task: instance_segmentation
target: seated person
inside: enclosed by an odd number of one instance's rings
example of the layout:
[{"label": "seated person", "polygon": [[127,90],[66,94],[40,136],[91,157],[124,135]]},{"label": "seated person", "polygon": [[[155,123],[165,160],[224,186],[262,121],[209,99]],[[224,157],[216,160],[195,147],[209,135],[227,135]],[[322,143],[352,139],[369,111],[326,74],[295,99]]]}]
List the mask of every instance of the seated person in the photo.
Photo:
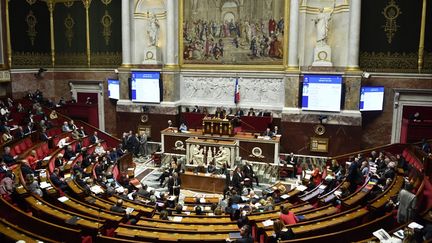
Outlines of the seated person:
[{"label": "seated person", "polygon": [[105,149],[104,148],[101,144],[102,143],[97,143],[97,145],[96,145],[94,153],[100,156],[106,153]]},{"label": "seated person", "polygon": [[26,159],[32,169],[34,170],[36,169],[38,160],[37,155],[35,150],[32,150],[28,156],[27,155]]},{"label": "seated person", "polygon": [[273,134],[273,136],[280,135],[281,135],[281,132],[278,128],[278,126],[274,126],[274,128],[272,132]]},{"label": "seated person", "polygon": [[271,128],[267,128],[266,131],[263,132],[262,136],[268,137],[272,137],[273,135],[273,134],[270,129]]},{"label": "seated person", "polygon": [[216,168],[215,164],[214,159],[208,164],[207,170],[207,174],[208,173],[212,174],[216,172]]},{"label": "seated person", "polygon": [[62,128],[62,132],[68,132],[72,131],[69,126],[68,122],[66,120],[63,124],[61,130]]},{"label": "seated person", "polygon": [[270,242],[278,242],[282,240],[287,240],[292,239],[294,238],[294,234],[290,228],[285,228],[283,223],[278,219],[275,219],[273,223],[273,227],[274,233],[273,235],[274,239]]},{"label": "seated person", "polygon": [[185,123],[181,123],[180,128],[179,126],[179,131],[182,132],[189,130],[188,129]]},{"label": "seated person", "polygon": [[65,138],[60,139],[58,143],[57,144],[58,147],[61,148],[62,148],[68,145],[69,143],[69,137],[65,137]]},{"label": "seated person", "polygon": [[110,211],[120,213],[126,213],[126,210],[122,207],[123,205],[123,201],[122,199],[118,199],[116,203],[116,204],[113,205],[110,209]]},{"label": "seated person", "polygon": [[283,223],[285,225],[290,225],[295,224],[299,221],[295,214],[292,212],[290,212],[288,207],[283,207],[280,214],[279,218]]},{"label": "seated person", "polygon": [[253,108],[250,108],[248,112],[247,116],[255,116],[255,113]]},{"label": "seated person", "polygon": [[53,172],[50,176],[50,181],[52,182],[54,186],[59,188],[64,191],[65,190],[66,190],[68,186],[64,180],[64,178],[60,177],[60,170],[57,168],[55,168]]},{"label": "seated person", "polygon": [[2,157],[4,164],[5,162],[7,166],[10,166],[18,162],[16,161],[18,160],[16,160],[18,156],[13,156],[11,155],[11,151],[10,147],[6,146],[4,149],[4,152]]}]

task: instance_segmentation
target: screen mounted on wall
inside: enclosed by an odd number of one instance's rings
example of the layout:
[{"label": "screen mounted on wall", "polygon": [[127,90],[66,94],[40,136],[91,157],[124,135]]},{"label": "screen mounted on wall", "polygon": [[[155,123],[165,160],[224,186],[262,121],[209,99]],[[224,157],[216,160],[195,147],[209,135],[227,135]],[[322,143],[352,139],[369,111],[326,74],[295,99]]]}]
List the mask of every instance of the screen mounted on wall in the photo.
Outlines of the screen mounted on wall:
[{"label": "screen mounted on wall", "polygon": [[131,91],[131,100],[134,102],[157,103],[161,103],[161,93],[160,72],[137,72],[135,71],[131,73],[131,85],[130,83]]},{"label": "screen mounted on wall", "polygon": [[383,109],[384,93],[384,87],[382,86],[363,86],[362,88],[361,86],[359,107],[360,111],[380,111]]},{"label": "screen mounted on wall", "polygon": [[305,75],[304,77],[302,91],[302,110],[317,111],[329,111],[336,112],[340,111],[341,107],[342,83],[342,75],[317,75]]}]

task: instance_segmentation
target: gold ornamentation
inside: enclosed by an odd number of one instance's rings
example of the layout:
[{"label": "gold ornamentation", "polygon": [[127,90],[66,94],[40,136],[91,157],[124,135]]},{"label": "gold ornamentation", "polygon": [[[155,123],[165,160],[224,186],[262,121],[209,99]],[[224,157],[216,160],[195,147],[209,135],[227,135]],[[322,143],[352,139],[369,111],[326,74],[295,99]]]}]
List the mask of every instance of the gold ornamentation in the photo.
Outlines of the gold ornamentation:
[{"label": "gold ornamentation", "polygon": [[91,55],[91,66],[94,67],[118,67],[122,62],[122,57],[121,52],[92,52]]},{"label": "gold ornamentation", "polygon": [[89,8],[92,0],[82,0],[84,6],[87,10]]},{"label": "gold ornamentation", "polygon": [[35,4],[37,0],[26,0],[26,2],[30,5],[31,5]]},{"label": "gold ornamentation", "polygon": [[111,29],[112,21],[113,23],[112,18],[107,10],[105,10],[105,14],[103,15],[101,19],[101,23],[103,27],[102,34],[105,40],[105,44],[108,45],[109,45],[110,40],[112,31]]},{"label": "gold ornamentation", "polygon": [[78,53],[57,53],[56,56],[56,67],[74,67],[72,66],[78,67],[82,67],[86,66],[87,62],[86,57],[86,53],[80,52]]},{"label": "gold ornamentation", "polygon": [[393,38],[399,27],[399,25],[397,25],[396,20],[402,12],[401,13],[400,9],[398,5],[397,6],[394,0],[390,0],[387,5],[383,10],[382,13],[386,19],[386,23],[381,27],[383,27],[385,32],[386,32],[387,38],[388,43],[391,44]]},{"label": "gold ornamentation", "polygon": [[30,11],[26,17],[26,22],[28,26],[27,34],[31,42],[31,45],[34,46],[34,41],[37,35],[37,32],[35,27],[37,23],[37,19],[36,17],[30,9]]},{"label": "gold ornamentation", "polygon": [[101,2],[105,5],[109,5],[110,4],[112,0],[101,0]]},{"label": "gold ornamentation", "polygon": [[[378,72],[417,72],[417,65],[418,53],[401,53],[379,52],[361,52],[359,60],[360,60],[360,66],[362,70]],[[425,53],[424,66],[423,72],[432,72],[432,53]]]},{"label": "gold ornamentation", "polygon": [[64,4],[67,8],[69,8],[73,6],[74,2],[73,0],[67,0],[69,1],[65,1]]},{"label": "gold ornamentation", "polygon": [[66,18],[64,20],[65,32],[65,36],[67,40],[68,46],[71,47],[73,38],[74,36],[73,28],[75,24],[74,20],[69,13]]},{"label": "gold ornamentation", "polygon": [[54,68],[55,64],[55,41],[54,34],[55,36],[54,29],[54,16],[53,16],[55,5],[55,0],[47,0],[47,5],[50,15],[50,29],[51,51],[51,64]]},{"label": "gold ornamentation", "polygon": [[16,68],[40,67],[49,66],[51,65],[51,57],[50,53],[25,52],[15,52],[11,55],[13,56],[12,61],[12,68]]}]

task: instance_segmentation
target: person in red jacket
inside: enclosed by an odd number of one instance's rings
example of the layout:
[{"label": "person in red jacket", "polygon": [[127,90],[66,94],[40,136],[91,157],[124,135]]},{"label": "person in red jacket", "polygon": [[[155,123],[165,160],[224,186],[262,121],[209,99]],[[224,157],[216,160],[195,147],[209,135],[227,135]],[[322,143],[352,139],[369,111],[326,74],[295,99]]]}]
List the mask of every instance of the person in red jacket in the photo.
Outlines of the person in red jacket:
[{"label": "person in red jacket", "polygon": [[290,225],[295,224],[299,221],[298,219],[293,212],[290,212],[288,207],[284,207],[282,210],[281,214],[280,214],[279,218],[284,224],[285,225]]}]

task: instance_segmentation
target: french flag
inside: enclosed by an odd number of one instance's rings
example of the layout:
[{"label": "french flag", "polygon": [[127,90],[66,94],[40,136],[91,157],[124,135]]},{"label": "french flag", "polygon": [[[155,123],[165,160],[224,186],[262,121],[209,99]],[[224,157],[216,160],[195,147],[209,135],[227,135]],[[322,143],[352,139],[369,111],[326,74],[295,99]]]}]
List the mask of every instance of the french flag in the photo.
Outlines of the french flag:
[{"label": "french flag", "polygon": [[239,85],[238,80],[239,82],[238,78],[236,78],[235,89],[234,99],[234,103],[237,104],[240,102],[240,94]]}]

